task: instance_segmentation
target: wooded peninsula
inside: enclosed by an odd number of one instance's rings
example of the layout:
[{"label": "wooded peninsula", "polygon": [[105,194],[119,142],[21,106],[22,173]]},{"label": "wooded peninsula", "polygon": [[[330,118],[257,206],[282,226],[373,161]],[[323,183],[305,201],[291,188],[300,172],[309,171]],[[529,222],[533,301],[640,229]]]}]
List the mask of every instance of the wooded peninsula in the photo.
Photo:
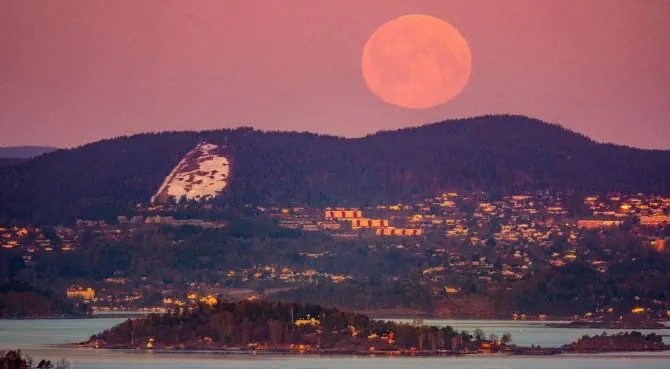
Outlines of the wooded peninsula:
[{"label": "wooded peninsula", "polygon": [[643,351],[665,350],[670,348],[662,342],[662,337],[654,334],[646,335],[635,332],[609,336],[605,335],[591,337],[585,336],[576,342],[558,348],[522,347],[513,344],[511,335],[506,333],[499,337],[494,334],[487,336],[480,329],[474,332],[458,331],[449,326],[441,327],[376,320],[364,315],[316,305],[248,300],[235,302],[213,301],[159,315],[153,314],[143,318],[130,319],[83,342],[78,346],[117,349],[178,350],[214,350],[235,352],[260,351],[275,353],[356,354],[422,355],[456,355],[489,352],[529,355],[543,355],[578,352]]}]

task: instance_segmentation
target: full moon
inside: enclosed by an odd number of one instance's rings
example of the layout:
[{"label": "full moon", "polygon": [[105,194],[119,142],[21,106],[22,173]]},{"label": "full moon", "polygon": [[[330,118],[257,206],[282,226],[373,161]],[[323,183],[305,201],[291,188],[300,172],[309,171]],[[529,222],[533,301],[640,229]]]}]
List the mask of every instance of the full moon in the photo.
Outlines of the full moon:
[{"label": "full moon", "polygon": [[379,27],[368,40],[363,50],[362,63],[363,75],[367,85],[382,101],[406,108],[421,109],[433,107],[448,102],[460,93],[468,82],[471,71],[471,55],[469,47],[465,39],[455,28],[445,21],[428,15],[412,14],[393,19]]}]

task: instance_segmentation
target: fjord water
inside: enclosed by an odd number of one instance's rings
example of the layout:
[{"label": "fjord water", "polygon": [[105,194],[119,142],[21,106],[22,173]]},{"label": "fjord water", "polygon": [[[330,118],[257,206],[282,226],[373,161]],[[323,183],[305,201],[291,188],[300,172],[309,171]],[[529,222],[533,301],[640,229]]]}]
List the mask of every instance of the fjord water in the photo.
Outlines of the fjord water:
[{"label": "fjord water", "polygon": [[[567,355],[540,357],[520,357],[493,354],[459,357],[419,358],[393,357],[324,357],[303,355],[291,356],[260,354],[226,354],[206,352],[171,353],[161,352],[97,350],[93,349],[63,347],[67,343],[83,341],[92,335],[122,322],[126,318],[99,318],[93,319],[5,320],[0,320],[0,346],[2,350],[20,348],[34,358],[56,360],[63,358],[70,360],[73,369],[90,369],[135,368],[149,369],[168,368],[293,369],[340,369],[453,368],[484,369],[541,368],[545,369],[572,368],[592,369],[601,368],[670,368],[670,353],[627,353],[588,355]],[[543,326],[544,322],[514,321],[448,320],[426,320],[424,324],[439,325],[453,325],[456,329],[473,331],[477,328],[499,335],[509,331],[517,344],[526,345],[556,346],[570,342],[586,334],[601,334],[603,329],[577,329],[547,328]],[[670,329],[654,331],[658,334],[670,335]],[[618,330],[605,330],[611,335]]]}]

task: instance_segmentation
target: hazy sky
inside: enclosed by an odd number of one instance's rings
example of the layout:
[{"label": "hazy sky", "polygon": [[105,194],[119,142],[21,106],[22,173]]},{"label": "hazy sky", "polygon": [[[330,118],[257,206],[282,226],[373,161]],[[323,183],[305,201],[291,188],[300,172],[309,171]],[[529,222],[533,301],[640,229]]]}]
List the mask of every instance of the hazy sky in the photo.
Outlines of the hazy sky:
[{"label": "hazy sky", "polygon": [[[245,125],[263,129],[310,131],[349,136],[452,118],[494,113],[519,113],[554,122],[588,135],[597,140],[648,148],[670,148],[670,0],[468,0],[460,1],[438,0],[223,0],[205,1],[1,0],[0,5],[0,146],[28,144],[74,146],[107,137],[148,131],[212,129]],[[361,54],[368,37],[384,22],[409,13],[422,13],[442,18],[458,29],[470,45],[473,65],[470,80],[463,92],[448,104],[425,110],[408,110],[380,101],[365,85],[361,72]]]}]

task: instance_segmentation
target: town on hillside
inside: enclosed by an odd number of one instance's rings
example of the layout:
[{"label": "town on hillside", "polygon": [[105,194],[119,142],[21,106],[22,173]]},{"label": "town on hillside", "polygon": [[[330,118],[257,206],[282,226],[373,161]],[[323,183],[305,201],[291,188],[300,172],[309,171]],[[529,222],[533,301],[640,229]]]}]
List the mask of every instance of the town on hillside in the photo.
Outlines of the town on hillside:
[{"label": "town on hillside", "polygon": [[[670,197],[638,194],[589,195],[575,201],[556,193],[544,192],[520,194],[489,201],[485,193],[448,192],[415,204],[388,204],[357,208],[257,207],[254,212],[288,234],[308,240],[294,246],[280,240],[269,244],[277,250],[268,251],[265,245],[247,245],[269,255],[265,261],[241,252],[238,260],[227,259],[216,265],[194,229],[216,238],[219,233],[230,236],[231,221],[223,217],[189,217],[186,204],[138,206],[135,212],[119,215],[116,222],[81,220],[72,225],[44,226],[33,224],[8,223],[0,226],[0,243],[4,252],[12,252],[21,258],[26,268],[51,260],[68,260],[54,255],[82,253],[90,257],[89,249],[102,245],[151,243],[163,248],[192,244],[202,250],[189,261],[175,261],[174,265],[184,262],[202,269],[201,273],[157,270],[154,266],[145,267],[145,274],[135,275],[124,260],[110,267],[105,274],[92,276],[83,271],[60,279],[56,285],[67,298],[91,304],[98,311],[133,309],[163,310],[205,302],[214,304],[221,299],[252,299],[269,297],[308,300],[319,296],[314,287],[346,290],[346,286],[374,285],[373,279],[381,277],[384,282],[416,286],[426,293],[416,299],[431,301],[410,306],[389,297],[369,297],[363,306],[347,306],[358,310],[407,311],[416,314],[428,311],[435,316],[457,316],[469,313],[479,316],[521,319],[546,319],[548,314],[586,319],[604,315],[637,315],[656,318],[670,318],[669,300],[651,294],[644,296],[613,292],[606,298],[591,293],[589,304],[579,305],[576,301],[584,296],[569,296],[574,310],[551,311],[551,305],[526,306],[498,305],[475,298],[485,292],[503,292],[521,285],[545,268],[570,268],[573,263],[603,276],[614,269],[620,275],[622,262],[631,262],[639,252],[667,255],[666,245],[670,238]],[[377,271],[356,269],[356,260],[375,256],[392,264]],[[634,288],[617,281],[619,290],[632,292]],[[328,242],[309,242],[309,237],[327,237]],[[320,300],[316,302],[346,305],[343,301]],[[620,249],[622,241],[638,250]],[[114,250],[108,250],[110,259],[117,256]],[[270,261],[273,251],[281,256]],[[411,261],[407,267],[398,260]]]}]

